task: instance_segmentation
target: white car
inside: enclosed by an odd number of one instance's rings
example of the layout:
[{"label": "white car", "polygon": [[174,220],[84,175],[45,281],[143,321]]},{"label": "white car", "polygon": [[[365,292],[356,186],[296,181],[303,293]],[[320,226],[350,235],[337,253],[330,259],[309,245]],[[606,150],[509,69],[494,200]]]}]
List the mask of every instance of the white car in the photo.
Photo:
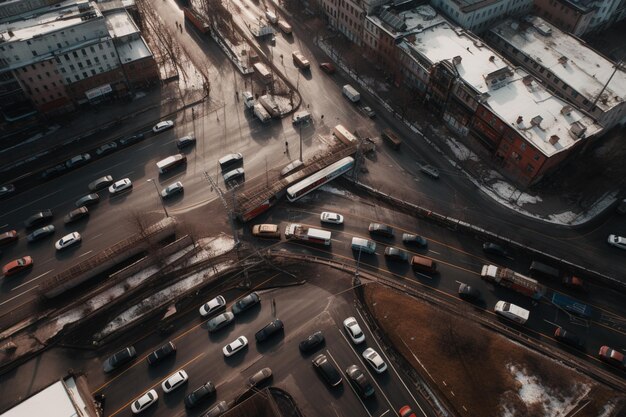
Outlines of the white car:
[{"label": "white car", "polygon": [[171,128],[174,127],[174,122],[170,120],[166,120],[158,123],[152,129],[154,133],[158,133]]},{"label": "white car", "polygon": [[219,309],[223,308],[226,304],[224,296],[219,295],[211,300],[200,307],[199,311],[202,317],[206,317]]},{"label": "white car", "polygon": [[134,414],[138,414],[145,410],[153,404],[158,400],[158,393],[153,389],[147,392],[131,404],[131,409]]},{"label": "white car", "polygon": [[161,192],[161,196],[163,199],[167,199],[178,194],[183,192],[184,191],[184,187],[181,181],[177,181],[164,188]]},{"label": "white car", "polygon": [[170,393],[184,384],[188,381],[188,375],[184,370],[180,369],[163,381],[161,385],[162,388],[165,393]]},{"label": "white car", "polygon": [[387,365],[382,358],[375,350],[371,348],[367,348],[362,355],[365,360],[374,370],[376,372],[380,374],[387,370]]},{"label": "white car", "polygon": [[320,221],[324,223],[341,224],[343,224],[344,220],[343,216],[337,213],[331,212],[322,212],[320,216]]},{"label": "white car", "polygon": [[244,348],[248,345],[248,341],[246,337],[244,336],[240,336],[234,341],[227,345],[223,347],[223,352],[224,356],[229,357],[233,355]]},{"label": "white car", "polygon": [[624,237],[618,236],[612,234],[608,236],[608,238],[607,242],[611,245],[615,246],[621,249],[626,249],[626,238]]},{"label": "white car", "polygon": [[132,181],[128,178],[124,178],[112,184],[108,189],[110,194],[113,195],[117,194],[124,191],[132,188]]},{"label": "white car", "polygon": [[67,248],[78,243],[82,240],[80,233],[76,232],[73,232],[69,234],[64,236],[55,243],[55,248],[58,250],[62,250]]},{"label": "white car", "polygon": [[343,323],[346,330],[351,339],[354,344],[359,344],[365,341],[365,336],[355,318],[350,316],[349,318],[345,319]]}]

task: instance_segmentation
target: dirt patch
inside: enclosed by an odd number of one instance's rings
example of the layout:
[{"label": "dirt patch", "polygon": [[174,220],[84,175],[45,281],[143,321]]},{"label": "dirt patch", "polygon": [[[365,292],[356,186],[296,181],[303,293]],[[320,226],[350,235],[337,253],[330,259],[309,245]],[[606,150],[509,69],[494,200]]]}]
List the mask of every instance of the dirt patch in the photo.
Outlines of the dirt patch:
[{"label": "dirt patch", "polygon": [[379,285],[366,285],[363,292],[366,304],[375,321],[399,352],[459,415],[478,416],[535,417],[565,415],[578,407],[583,408],[575,415],[579,417],[606,417],[624,415],[626,397],[553,360],[514,342],[469,320],[460,320],[458,315],[446,312],[433,305]]}]

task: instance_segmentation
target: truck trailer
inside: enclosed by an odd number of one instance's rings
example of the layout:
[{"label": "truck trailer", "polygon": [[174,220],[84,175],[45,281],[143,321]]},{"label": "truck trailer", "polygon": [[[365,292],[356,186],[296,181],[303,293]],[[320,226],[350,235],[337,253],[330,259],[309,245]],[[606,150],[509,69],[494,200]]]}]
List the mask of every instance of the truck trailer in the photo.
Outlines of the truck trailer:
[{"label": "truck trailer", "polygon": [[255,103],[253,109],[254,114],[261,122],[265,123],[270,121],[271,120],[271,116],[263,106],[263,105],[259,103]]},{"label": "truck trailer", "polygon": [[345,95],[348,99],[354,103],[357,103],[360,99],[360,94],[355,88],[348,84],[347,84],[343,86],[342,91],[343,95]]},{"label": "truck trailer", "polygon": [[331,232],[313,228],[299,224],[291,223],[286,226],[285,231],[285,235],[286,239],[294,239],[327,246],[331,245]]},{"label": "truck trailer", "polygon": [[517,273],[509,269],[500,267],[493,265],[483,265],[481,273],[481,278],[489,282],[492,282],[526,295],[534,299],[540,299],[546,292],[546,288],[533,279]]}]

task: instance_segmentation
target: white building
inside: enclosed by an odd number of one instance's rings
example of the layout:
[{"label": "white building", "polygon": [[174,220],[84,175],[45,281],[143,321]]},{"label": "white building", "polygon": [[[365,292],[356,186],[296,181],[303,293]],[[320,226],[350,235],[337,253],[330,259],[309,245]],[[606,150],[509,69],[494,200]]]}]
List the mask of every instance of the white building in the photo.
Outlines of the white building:
[{"label": "white building", "polygon": [[533,4],[533,0],[432,0],[430,4],[440,10],[450,19],[465,29],[470,30],[476,33],[480,33],[486,30],[506,16],[527,14],[532,11]]}]

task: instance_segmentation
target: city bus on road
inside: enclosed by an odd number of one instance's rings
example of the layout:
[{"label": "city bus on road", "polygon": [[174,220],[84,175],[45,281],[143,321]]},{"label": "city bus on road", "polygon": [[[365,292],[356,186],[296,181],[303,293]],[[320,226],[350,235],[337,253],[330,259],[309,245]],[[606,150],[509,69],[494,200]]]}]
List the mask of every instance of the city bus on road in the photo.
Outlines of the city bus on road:
[{"label": "city bus on road", "polygon": [[350,157],[346,157],[313,174],[299,182],[293,185],[287,189],[287,201],[294,202],[300,198],[348,171],[354,166],[354,158]]},{"label": "city bus on road", "polygon": [[164,174],[169,171],[177,167],[186,163],[187,161],[185,154],[177,154],[168,157],[160,161],[156,164],[159,174]]}]

